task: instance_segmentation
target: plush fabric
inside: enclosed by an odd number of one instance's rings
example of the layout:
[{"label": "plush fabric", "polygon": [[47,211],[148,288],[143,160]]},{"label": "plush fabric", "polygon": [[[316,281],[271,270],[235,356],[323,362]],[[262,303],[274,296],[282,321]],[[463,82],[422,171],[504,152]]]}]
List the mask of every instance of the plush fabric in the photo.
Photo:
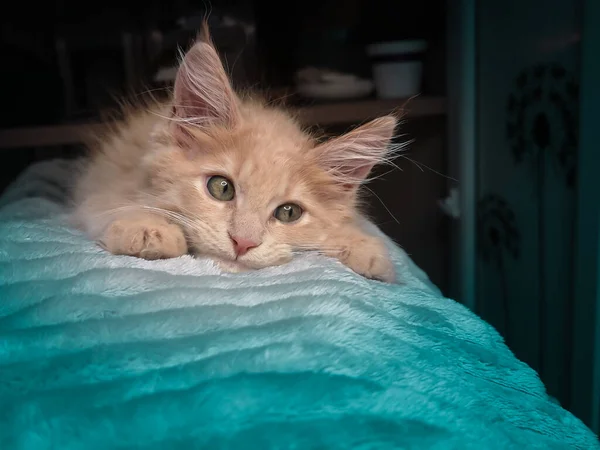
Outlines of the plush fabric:
[{"label": "plush fabric", "polygon": [[339,449],[600,449],[596,437],[578,420],[550,399],[534,371],[514,357],[495,330],[455,301],[444,298],[403,252],[391,245],[402,286],[364,280],[335,261],[315,256],[300,257],[289,265],[245,274],[221,274],[212,262],[189,257],[153,262],[109,255],[65,223],[66,180],[72,179],[74,165],[63,160],[34,166],[2,196],[0,208],[0,449],[231,449],[310,448]]}]

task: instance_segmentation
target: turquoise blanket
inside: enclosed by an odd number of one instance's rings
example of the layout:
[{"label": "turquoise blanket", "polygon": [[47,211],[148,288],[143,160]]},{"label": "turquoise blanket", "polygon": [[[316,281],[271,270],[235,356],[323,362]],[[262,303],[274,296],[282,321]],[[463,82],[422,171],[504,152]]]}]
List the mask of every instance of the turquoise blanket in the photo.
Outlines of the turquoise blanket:
[{"label": "turquoise blanket", "polygon": [[402,286],[365,280],[335,261],[308,254],[285,266],[244,274],[221,274],[212,262],[189,257],[153,262],[109,255],[65,224],[65,180],[72,180],[74,166],[64,160],[34,166],[4,194],[0,203],[0,449],[284,449],[556,449],[563,448],[600,449],[597,439],[581,422],[550,399],[535,372],[514,357],[495,330],[458,303],[443,297],[404,253],[390,244]]}]

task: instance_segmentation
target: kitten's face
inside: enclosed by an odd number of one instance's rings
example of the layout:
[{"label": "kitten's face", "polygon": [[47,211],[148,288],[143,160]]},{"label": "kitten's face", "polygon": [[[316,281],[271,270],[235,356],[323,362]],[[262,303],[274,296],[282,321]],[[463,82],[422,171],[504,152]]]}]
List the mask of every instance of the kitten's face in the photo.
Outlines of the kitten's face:
[{"label": "kitten's face", "polygon": [[270,117],[271,121],[264,124],[255,122],[216,139],[203,137],[190,143],[190,149],[173,148],[160,154],[152,165],[159,170],[150,176],[161,198],[167,200],[164,206],[187,217],[185,228],[190,248],[198,254],[207,255],[253,269],[285,263],[298,251],[319,249],[338,223],[352,218],[354,195],[338,183],[322,168],[316,164],[313,142],[295,129],[287,136],[273,126],[281,117],[257,106],[252,113]]},{"label": "kitten's face", "polygon": [[165,145],[149,160],[148,173],[154,196],[161,199],[161,206],[176,212],[186,218],[179,221],[185,231],[192,251],[247,268],[255,269],[285,263],[298,251],[322,249],[327,246],[327,240],[343,222],[353,220],[358,186],[376,162],[385,157],[387,145],[397,122],[390,117],[378,119],[348,134],[319,145],[286,114],[257,103],[242,102],[233,92],[214,48],[209,43],[199,42],[188,52],[179,71],[175,86],[174,103],[175,119],[163,136]]}]

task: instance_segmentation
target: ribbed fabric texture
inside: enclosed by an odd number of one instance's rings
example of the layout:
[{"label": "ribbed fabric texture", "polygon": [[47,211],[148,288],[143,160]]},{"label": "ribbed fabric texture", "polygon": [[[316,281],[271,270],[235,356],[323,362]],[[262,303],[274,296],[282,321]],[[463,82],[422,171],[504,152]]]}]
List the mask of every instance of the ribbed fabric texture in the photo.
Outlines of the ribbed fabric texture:
[{"label": "ribbed fabric texture", "polygon": [[0,449],[8,449],[285,449],[599,449],[598,440],[583,424],[549,398],[535,372],[514,357],[495,330],[458,303],[443,297],[404,253],[390,243],[402,285],[390,285],[361,278],[337,262],[316,256],[304,256],[285,266],[244,274],[223,274],[209,261],[189,257],[153,262],[109,255],[65,223],[66,181],[72,179],[74,166],[64,160],[33,166],[0,200]]}]

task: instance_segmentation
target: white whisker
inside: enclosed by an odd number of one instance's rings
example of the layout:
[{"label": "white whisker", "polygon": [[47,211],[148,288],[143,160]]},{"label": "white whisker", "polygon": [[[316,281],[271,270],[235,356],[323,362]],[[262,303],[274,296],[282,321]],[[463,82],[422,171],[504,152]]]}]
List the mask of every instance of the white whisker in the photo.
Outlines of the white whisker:
[{"label": "white whisker", "polygon": [[458,180],[454,178],[444,174],[420,162],[418,162],[412,159],[405,155],[399,155],[399,157],[403,158],[411,162],[417,166],[423,173],[424,171],[423,167],[424,167],[434,173],[448,179],[453,181],[458,182]]},{"label": "white whisker", "polygon": [[367,186],[364,186],[364,188],[371,192],[371,194],[375,196],[386,210],[389,214],[394,220],[397,224],[400,224],[399,220],[398,220],[387,206],[379,196],[371,189]]}]

